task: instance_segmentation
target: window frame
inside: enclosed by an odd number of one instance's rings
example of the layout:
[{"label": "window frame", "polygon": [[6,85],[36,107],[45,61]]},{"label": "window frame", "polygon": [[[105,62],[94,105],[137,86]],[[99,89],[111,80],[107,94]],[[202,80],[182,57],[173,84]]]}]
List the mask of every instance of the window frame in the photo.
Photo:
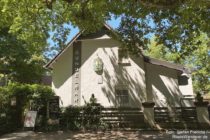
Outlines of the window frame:
[{"label": "window frame", "polygon": [[[129,90],[125,88],[117,88],[116,87],[115,92],[116,96],[115,94],[116,99],[117,107],[129,107],[130,105],[130,103]],[[126,100],[128,102],[123,102]]]}]

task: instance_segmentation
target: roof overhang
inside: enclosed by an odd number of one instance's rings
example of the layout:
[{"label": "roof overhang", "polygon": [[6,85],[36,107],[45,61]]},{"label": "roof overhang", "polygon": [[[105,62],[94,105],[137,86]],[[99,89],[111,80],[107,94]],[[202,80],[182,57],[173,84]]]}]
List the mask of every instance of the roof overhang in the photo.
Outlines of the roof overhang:
[{"label": "roof overhang", "polygon": [[72,39],[67,45],[64,49],[63,49],[52,59],[43,67],[51,69],[50,68],[52,69],[52,64],[55,63],[58,58],[71,46],[72,46],[72,45],[82,33],[83,32],[79,32],[79,33],[75,35]]},{"label": "roof overhang", "polygon": [[185,73],[190,74],[191,72],[189,69],[184,66],[180,64],[176,64],[169,62],[153,58],[143,55],[144,59],[144,62],[152,64],[161,66],[169,68],[180,71],[181,73]]}]

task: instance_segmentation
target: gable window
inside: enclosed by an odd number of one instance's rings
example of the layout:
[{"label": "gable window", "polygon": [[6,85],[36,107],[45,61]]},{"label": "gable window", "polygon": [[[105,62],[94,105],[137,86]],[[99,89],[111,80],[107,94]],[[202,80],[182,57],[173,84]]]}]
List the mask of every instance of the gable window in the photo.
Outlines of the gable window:
[{"label": "gable window", "polygon": [[178,79],[178,84],[181,85],[188,85],[188,77],[184,75],[183,76],[179,76]]},{"label": "gable window", "polygon": [[128,50],[123,48],[119,48],[118,51],[118,63],[121,64],[130,64]]},{"label": "gable window", "polygon": [[117,106],[120,107],[124,107],[129,105],[129,99],[128,90],[124,89],[116,89],[116,96]]}]

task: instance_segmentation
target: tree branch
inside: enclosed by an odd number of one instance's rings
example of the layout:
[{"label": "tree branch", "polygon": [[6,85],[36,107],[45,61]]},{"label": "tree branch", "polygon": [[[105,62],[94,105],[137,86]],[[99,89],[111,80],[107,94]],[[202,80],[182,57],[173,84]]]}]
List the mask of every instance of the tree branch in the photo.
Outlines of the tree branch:
[{"label": "tree branch", "polygon": [[160,1],[152,0],[147,1],[149,0],[139,0],[142,5],[148,7],[162,9],[170,9],[175,8],[179,5],[183,4],[185,1],[186,0],[158,0]]}]

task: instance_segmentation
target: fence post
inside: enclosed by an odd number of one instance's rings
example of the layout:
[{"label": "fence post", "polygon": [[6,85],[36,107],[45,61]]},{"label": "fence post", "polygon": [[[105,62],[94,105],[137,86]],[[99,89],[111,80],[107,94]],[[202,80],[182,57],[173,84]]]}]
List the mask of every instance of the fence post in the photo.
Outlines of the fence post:
[{"label": "fence post", "polygon": [[208,109],[208,102],[196,102],[194,103],[196,107],[196,109],[197,117],[199,125],[200,126],[205,127],[205,128],[210,126],[209,116]]},{"label": "fence post", "polygon": [[143,107],[144,119],[145,123],[148,123],[151,128],[155,128],[154,112],[154,107],[155,103],[153,102],[146,102],[142,103]]}]

